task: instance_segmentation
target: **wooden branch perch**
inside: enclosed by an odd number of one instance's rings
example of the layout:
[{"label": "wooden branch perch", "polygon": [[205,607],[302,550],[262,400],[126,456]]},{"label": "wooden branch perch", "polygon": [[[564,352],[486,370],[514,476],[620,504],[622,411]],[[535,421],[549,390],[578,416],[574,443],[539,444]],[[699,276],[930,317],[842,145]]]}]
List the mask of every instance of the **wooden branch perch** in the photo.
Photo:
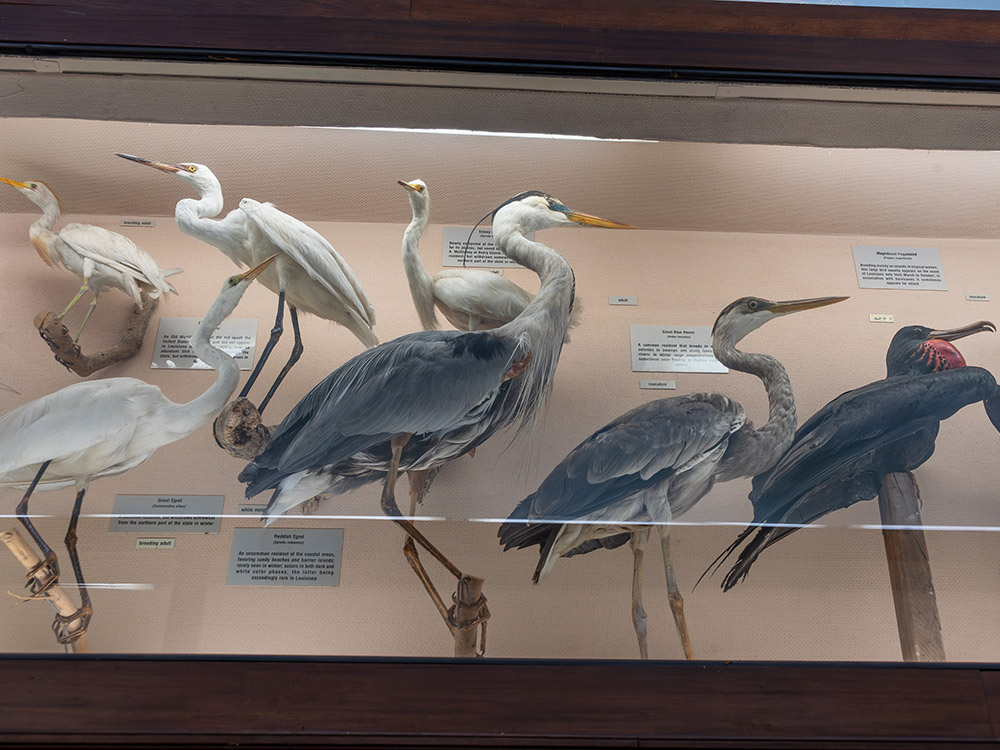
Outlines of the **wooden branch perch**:
[{"label": "wooden branch perch", "polygon": [[273,429],[263,425],[257,407],[246,398],[238,398],[225,406],[213,423],[213,433],[217,444],[232,456],[252,461],[261,453],[268,444]]},{"label": "wooden branch perch", "polygon": [[[26,543],[16,528],[12,528],[0,533],[0,538],[17,560],[29,571],[39,565],[42,561],[35,551]],[[36,599],[49,601],[61,615],[69,617],[74,614],[79,608],[58,583],[49,588],[46,592]],[[73,653],[90,653],[90,648],[88,636],[86,631],[69,644]],[[69,630],[71,634],[77,631],[82,625],[82,621],[77,621],[69,625]],[[36,579],[44,578],[44,573],[40,571],[35,574]]]},{"label": "wooden branch perch", "polygon": [[120,343],[94,355],[85,355],[76,343],[66,327],[57,319],[57,315],[51,311],[39,313],[35,318],[34,325],[55,355],[55,359],[69,369],[82,377],[86,377],[101,369],[135,356],[141,349],[150,320],[159,300],[142,293],[142,304],[133,307],[127,326]]}]

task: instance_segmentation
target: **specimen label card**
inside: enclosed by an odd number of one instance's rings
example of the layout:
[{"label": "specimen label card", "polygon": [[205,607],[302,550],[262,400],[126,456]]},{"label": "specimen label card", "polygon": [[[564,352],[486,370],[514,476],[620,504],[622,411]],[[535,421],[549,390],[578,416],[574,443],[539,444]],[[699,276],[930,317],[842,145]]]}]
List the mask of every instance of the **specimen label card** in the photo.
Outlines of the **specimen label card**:
[{"label": "specimen label card", "polygon": [[126,218],[121,220],[120,225],[127,227],[148,228],[155,227],[155,220],[151,219],[144,219]]},{"label": "specimen label card", "polygon": [[235,528],[226,585],[239,586],[338,586],[340,581],[343,538],[343,529],[279,529]]},{"label": "specimen label card", "polygon": [[966,301],[989,302],[989,296],[985,294],[974,294],[966,293]]},{"label": "specimen label card", "polygon": [[[508,258],[495,246],[491,229],[487,227],[477,227],[466,247],[466,243],[471,230],[467,227],[444,227],[443,234],[444,239],[443,244],[442,265],[448,267],[523,267]],[[534,233],[530,233],[525,236],[531,240]]]},{"label": "specimen label card", "polygon": [[879,289],[947,290],[938,249],[933,247],[863,246],[857,245],[852,247],[860,288]]},{"label": "specimen label card", "polygon": [[[200,319],[184,317],[160,318],[151,369],[212,369],[195,355],[189,344],[191,336],[196,332]],[[257,319],[229,318],[222,323],[210,339],[211,343],[234,358],[241,370],[248,370],[252,368],[258,323]]]},{"label": "specimen label card", "polygon": [[676,381],[670,380],[640,380],[640,389],[649,390],[676,390]]},{"label": "specimen label card", "polygon": [[617,295],[609,296],[609,305],[617,305],[634,306],[638,305],[638,301],[637,296]]},{"label": "specimen label card", "polygon": [[728,369],[717,360],[712,353],[711,326],[667,326],[631,324],[630,329],[632,360],[632,372],[678,372],[727,373]]},{"label": "specimen label card", "polygon": [[175,538],[138,538],[136,541],[136,548],[153,549],[173,549],[175,546]]},{"label": "specimen label card", "polygon": [[116,495],[112,517],[109,526],[110,532],[149,532],[153,531],[175,533],[218,533],[220,526],[225,496],[123,495]]}]

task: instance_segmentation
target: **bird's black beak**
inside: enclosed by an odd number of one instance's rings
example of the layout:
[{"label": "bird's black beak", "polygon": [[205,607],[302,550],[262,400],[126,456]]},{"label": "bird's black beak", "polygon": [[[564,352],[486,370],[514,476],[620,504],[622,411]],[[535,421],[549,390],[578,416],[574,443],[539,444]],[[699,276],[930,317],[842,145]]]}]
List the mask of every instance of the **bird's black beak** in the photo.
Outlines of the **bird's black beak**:
[{"label": "bird's black beak", "polygon": [[158,169],[165,172],[174,173],[182,171],[181,167],[174,165],[150,160],[137,156],[121,153],[116,153],[116,156]]},{"label": "bird's black beak", "polygon": [[926,339],[937,339],[947,341],[953,341],[980,332],[996,332],[996,327],[991,321],[978,321],[978,322],[965,326],[952,329],[933,330],[928,333]]}]

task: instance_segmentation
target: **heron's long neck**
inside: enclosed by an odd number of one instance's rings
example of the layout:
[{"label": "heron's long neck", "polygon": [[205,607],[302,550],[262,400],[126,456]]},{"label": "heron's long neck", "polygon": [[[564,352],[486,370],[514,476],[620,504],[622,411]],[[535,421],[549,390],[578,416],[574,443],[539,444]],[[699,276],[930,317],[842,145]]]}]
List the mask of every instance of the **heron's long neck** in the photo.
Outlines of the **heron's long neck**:
[{"label": "heron's long neck", "polygon": [[424,265],[418,253],[418,243],[428,221],[427,212],[415,209],[413,218],[405,231],[402,246],[403,263],[409,286],[411,295],[423,328],[428,331],[439,327],[434,308],[433,278]]},{"label": "heron's long neck", "polygon": [[792,387],[785,368],[776,358],[767,355],[741,352],[731,343],[716,348],[715,355],[724,365],[733,369],[755,375],[761,379],[767,392],[769,407],[769,417],[766,424],[757,429],[744,428],[731,440],[729,454],[726,459],[725,477],[720,476],[719,480],[741,476],[751,476],[770,468],[791,444],[796,430],[797,419]]},{"label": "heron's long neck", "polygon": [[217,371],[216,380],[205,392],[188,403],[177,406],[177,429],[190,433],[214,417],[225,405],[235,390],[239,380],[239,366],[233,358],[210,343],[210,337],[214,331],[232,311],[233,304],[220,296],[205,315],[190,342],[192,348],[200,359]]},{"label": "heron's long neck", "polygon": [[221,186],[212,186],[199,190],[200,198],[197,200],[188,198],[180,200],[176,205],[175,218],[179,228],[186,233],[218,248],[239,266],[249,265],[242,245],[243,231],[242,213],[235,211],[220,220],[213,219],[223,210],[223,198]]},{"label": "heron's long neck", "polygon": [[48,265],[56,267],[58,263],[64,263],[58,236],[54,228],[60,217],[60,209],[57,201],[51,201],[40,207],[43,211],[42,216],[29,226],[29,237],[38,254]]}]

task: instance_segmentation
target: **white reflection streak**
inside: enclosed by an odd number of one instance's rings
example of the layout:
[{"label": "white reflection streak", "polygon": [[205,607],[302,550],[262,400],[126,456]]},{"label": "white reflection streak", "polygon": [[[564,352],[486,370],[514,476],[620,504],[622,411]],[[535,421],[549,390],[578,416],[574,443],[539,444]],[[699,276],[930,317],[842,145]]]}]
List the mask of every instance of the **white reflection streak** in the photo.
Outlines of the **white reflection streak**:
[{"label": "white reflection streak", "polygon": [[297,127],[312,129],[333,129],[338,130],[407,133],[443,135],[464,135],[517,138],[592,141],[601,141],[639,143],[658,143],[658,140],[648,139],[614,138],[566,134],[554,134],[472,130],[458,129],[415,128],[393,127],[333,126],[320,126],[306,125]]},{"label": "white reflection streak", "polygon": [[[86,583],[87,589],[102,589],[125,590],[154,590],[154,585],[150,583]],[[73,588],[78,589],[82,588],[78,583],[65,581],[60,578],[59,585],[63,588]]]}]

